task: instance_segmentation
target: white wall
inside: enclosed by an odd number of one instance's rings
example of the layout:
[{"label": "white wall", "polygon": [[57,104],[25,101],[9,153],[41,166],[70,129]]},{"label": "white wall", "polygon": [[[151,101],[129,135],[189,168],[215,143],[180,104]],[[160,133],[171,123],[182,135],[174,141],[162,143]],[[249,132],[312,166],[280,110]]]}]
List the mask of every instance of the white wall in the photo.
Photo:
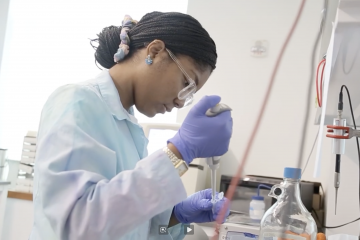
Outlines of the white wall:
[{"label": "white wall", "polygon": [[[188,13],[198,19],[208,31],[216,42],[219,57],[217,67],[207,84],[195,95],[196,102],[204,95],[216,94],[222,96],[222,102],[229,104],[233,109],[234,128],[229,152],[224,156],[220,174],[234,175],[255,123],[270,77],[277,56],[293,21],[301,1],[275,0],[271,1],[263,0],[223,0],[220,5],[216,0],[191,0],[188,6]],[[281,177],[285,166],[295,167],[299,152],[303,119],[305,112],[307,91],[310,71],[311,53],[316,34],[319,28],[321,11],[323,6],[323,0],[307,1],[302,17],[283,58],[268,105],[248,159],[244,174],[251,174]],[[338,214],[334,215],[335,192],[333,185],[334,162],[335,157],[331,152],[331,139],[324,138],[322,148],[322,157],[321,174],[319,178],[313,178],[314,167],[316,152],[315,148],[304,176],[303,180],[319,181],[323,184],[327,197],[325,203],[327,207],[327,226],[334,226],[346,223],[358,217],[358,167],[355,140],[349,141],[346,146],[346,153],[343,157],[342,166],[342,183],[339,191]],[[317,64],[327,50],[337,6],[339,1],[330,0],[326,25],[318,52]],[[316,112],[315,99],[315,82],[314,84],[310,119],[303,162],[304,164],[311,149],[319,125],[314,125]],[[267,40],[269,44],[269,55],[265,58],[252,58],[249,52],[254,40]],[[338,229],[327,231],[327,234],[342,233],[358,235],[359,222]],[[178,112],[178,122],[183,121],[189,109],[183,109]]]},{"label": "white wall", "polygon": [[0,69],[1,71],[1,66],[3,54],[5,43],[5,39],[7,27],[8,13],[9,6],[10,2],[10,0],[1,0],[0,3]]},{"label": "white wall", "polygon": [[[216,94],[222,96],[222,102],[229,104],[233,109],[232,115],[234,120],[233,136],[231,142],[229,151],[223,158],[221,173],[231,175],[235,173],[251,133],[265,93],[276,58],[292,24],[301,1],[277,0],[270,1],[264,0],[225,0],[220,3],[214,0],[191,0],[188,5],[188,13],[198,19],[208,31],[217,44],[218,58],[217,68],[203,89],[196,94],[196,101],[205,95]],[[306,99],[310,70],[311,51],[320,23],[320,15],[323,5],[323,0],[307,1],[298,26],[285,53],[277,75],[268,105],[248,159],[245,173],[269,176],[283,177],[283,167],[295,167],[299,152],[303,119],[305,112]],[[315,103],[315,84],[314,86],[310,120],[303,162],[305,162],[309,153],[317,132],[318,126],[313,125],[316,108]],[[312,179],[315,151],[302,179],[320,181],[327,186],[329,162],[324,160],[320,179]],[[250,56],[250,50],[255,40],[267,40],[269,44],[268,56],[264,58],[255,58]],[[188,109],[178,111],[178,122],[183,121]]]},{"label": "white wall", "polygon": [[[65,0],[55,3],[44,0],[23,1],[19,0],[11,0],[10,9],[7,14],[9,18],[6,50],[1,65],[0,88],[0,147],[8,149],[8,157],[12,159],[20,159],[24,135],[30,130],[37,131],[42,108],[51,93],[60,86],[87,80],[96,76],[100,71],[94,62],[94,51],[90,44],[89,39],[93,39],[105,27],[113,25],[120,26],[125,14],[130,14],[135,20],[140,20],[146,13],[154,11],[171,12],[169,11],[186,12],[187,6],[187,0],[176,1],[160,0],[148,1],[144,0],[124,1],[112,0],[102,4],[97,0]],[[140,122],[159,122],[176,123],[176,111],[157,116],[151,119],[134,111]],[[0,20],[3,20],[3,0],[1,0]],[[0,42],[2,26],[4,22],[0,21]]]}]

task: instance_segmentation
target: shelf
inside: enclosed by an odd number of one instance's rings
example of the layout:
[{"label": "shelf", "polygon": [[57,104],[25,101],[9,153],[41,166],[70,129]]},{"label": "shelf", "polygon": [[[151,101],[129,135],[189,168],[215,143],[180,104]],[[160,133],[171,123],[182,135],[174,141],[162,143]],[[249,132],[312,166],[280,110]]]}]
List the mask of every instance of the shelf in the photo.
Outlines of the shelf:
[{"label": "shelf", "polygon": [[13,198],[17,199],[33,201],[33,194],[31,193],[20,192],[8,191],[8,198]]}]

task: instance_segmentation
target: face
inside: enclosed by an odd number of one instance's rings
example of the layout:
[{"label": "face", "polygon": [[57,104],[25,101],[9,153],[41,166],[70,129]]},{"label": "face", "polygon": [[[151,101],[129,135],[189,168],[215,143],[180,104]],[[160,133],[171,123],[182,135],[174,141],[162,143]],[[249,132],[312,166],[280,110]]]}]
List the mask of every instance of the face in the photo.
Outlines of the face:
[{"label": "face", "polygon": [[[180,108],[184,106],[185,100],[180,100],[178,97],[179,92],[183,89],[190,83],[186,75],[181,70],[176,62],[171,58],[162,41],[154,40],[147,48],[142,61],[138,70],[138,78],[135,84],[135,105],[140,112],[149,117],[152,117],[159,113],[169,112],[174,108]],[[199,91],[208,79],[211,73],[210,67],[205,70],[200,69],[195,63],[193,59],[184,55],[180,55],[176,57],[178,62],[181,64],[183,69],[188,76],[195,81],[197,91]],[[147,55],[151,55],[153,62],[150,66],[145,63],[145,59]]]}]

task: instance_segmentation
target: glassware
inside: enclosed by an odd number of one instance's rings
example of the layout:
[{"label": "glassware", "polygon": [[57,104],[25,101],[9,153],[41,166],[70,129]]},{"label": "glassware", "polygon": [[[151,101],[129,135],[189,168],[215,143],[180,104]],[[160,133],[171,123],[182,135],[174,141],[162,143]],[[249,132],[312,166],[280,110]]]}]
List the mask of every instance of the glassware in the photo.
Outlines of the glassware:
[{"label": "glassware", "polygon": [[[301,169],[295,168],[285,168],[284,173],[284,181],[280,184],[274,185],[268,195],[277,199],[277,201],[265,214],[261,221],[260,228],[260,233],[259,240],[286,240],[290,239],[299,240],[316,240],[317,232],[317,227],[313,218],[301,201],[300,190]],[[276,194],[281,190],[281,194]]]},{"label": "glassware", "polygon": [[193,101],[193,96],[195,93],[197,89],[196,83],[195,82],[187,73],[184,69],[182,65],[173,53],[168,49],[166,49],[170,56],[177,65],[181,71],[185,76],[187,80],[188,84],[187,86],[178,93],[178,98],[181,100],[185,100],[184,107],[189,106]]}]

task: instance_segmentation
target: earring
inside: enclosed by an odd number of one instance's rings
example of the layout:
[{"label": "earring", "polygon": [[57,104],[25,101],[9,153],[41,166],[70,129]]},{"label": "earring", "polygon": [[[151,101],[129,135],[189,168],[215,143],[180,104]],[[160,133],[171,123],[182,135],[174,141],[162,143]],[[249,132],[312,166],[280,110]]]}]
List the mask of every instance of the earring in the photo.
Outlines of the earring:
[{"label": "earring", "polygon": [[145,61],[147,65],[151,65],[153,62],[153,60],[152,60],[150,55],[148,55],[146,59],[145,60]]}]

